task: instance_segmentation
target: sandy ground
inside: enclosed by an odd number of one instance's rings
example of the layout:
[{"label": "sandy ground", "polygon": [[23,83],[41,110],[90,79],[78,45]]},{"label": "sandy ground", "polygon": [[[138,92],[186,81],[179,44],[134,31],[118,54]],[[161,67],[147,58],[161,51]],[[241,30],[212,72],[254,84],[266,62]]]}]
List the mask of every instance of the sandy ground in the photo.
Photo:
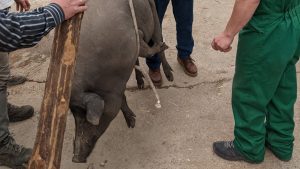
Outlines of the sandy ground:
[{"label": "sandy ground", "polygon": [[[154,107],[155,99],[151,90],[128,90],[126,93],[130,107],[134,110],[137,116],[136,128],[128,129],[121,113],[117,117],[106,132],[99,140],[87,164],[75,164],[71,162],[72,152],[72,144],[74,136],[74,121],[70,112],[65,137],[61,169],[86,169],[90,166],[99,169],[103,168],[110,169],[300,169],[300,158],[299,113],[300,109],[298,101],[296,105],[296,124],[294,157],[292,161],[285,163],[278,160],[267,150],[264,163],[257,165],[252,165],[242,162],[226,162],[212,153],[212,142],[219,140],[229,140],[233,138],[233,128],[234,124],[232,114],[230,100],[232,78],[235,66],[235,54],[236,48],[228,54],[224,54],[213,51],[209,46],[213,36],[222,30],[230,14],[234,0],[223,1],[219,0],[195,0],[195,16],[194,29],[195,47],[193,56],[199,68],[199,76],[195,78],[186,77],[176,60],[176,37],[175,24],[171,8],[167,12],[163,27],[164,37],[170,48],[166,53],[170,63],[174,70],[175,81],[171,83],[164,80],[163,88],[158,90],[162,101],[162,110]],[[21,50],[11,54],[12,73],[25,75],[31,80],[23,85],[17,86],[9,89],[9,101],[16,104],[32,104],[38,113],[40,106],[49,62],[49,58],[52,39],[52,33],[37,46],[31,49]],[[14,134],[18,143],[31,147],[34,143],[39,114],[37,113],[32,119],[19,123],[11,124],[10,129]],[[32,6],[36,7],[48,3],[44,1],[32,0]],[[129,88],[136,87],[135,81],[132,77],[128,84]]]}]

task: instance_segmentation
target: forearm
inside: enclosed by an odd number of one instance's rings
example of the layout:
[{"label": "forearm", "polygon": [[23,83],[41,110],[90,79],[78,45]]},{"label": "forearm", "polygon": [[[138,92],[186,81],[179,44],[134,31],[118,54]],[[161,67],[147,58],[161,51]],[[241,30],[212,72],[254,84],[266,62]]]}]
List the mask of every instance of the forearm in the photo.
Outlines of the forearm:
[{"label": "forearm", "polygon": [[47,34],[56,26],[61,23],[64,19],[64,14],[62,10],[57,4],[51,4],[43,8],[39,8],[31,12],[21,13],[10,13],[8,14],[0,11],[0,51],[10,52],[21,48],[31,47],[35,45]]},{"label": "forearm", "polygon": [[249,21],[252,17],[260,2],[260,0],[236,0],[232,14],[230,19],[228,23],[224,32],[227,36],[232,37],[234,37]]}]

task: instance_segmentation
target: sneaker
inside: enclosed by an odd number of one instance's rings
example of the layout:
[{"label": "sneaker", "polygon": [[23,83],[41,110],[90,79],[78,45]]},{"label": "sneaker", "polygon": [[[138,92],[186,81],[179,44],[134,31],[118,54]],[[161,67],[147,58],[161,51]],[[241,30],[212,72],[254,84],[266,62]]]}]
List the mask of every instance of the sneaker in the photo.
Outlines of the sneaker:
[{"label": "sneaker", "polygon": [[0,145],[0,165],[5,166],[7,166],[14,169],[17,168],[23,168],[24,165],[28,162],[30,158],[32,153],[32,149],[26,148],[15,143],[15,140],[10,136],[8,136]]},{"label": "sneaker", "polygon": [[219,142],[214,142],[213,145],[213,151],[220,157],[226,160],[231,161],[243,161],[250,162],[246,160],[242,154],[241,154],[235,149],[233,141],[221,141]]},{"label": "sneaker", "polygon": [[27,79],[26,77],[22,76],[15,76],[11,75],[7,81],[7,86],[13,86],[25,83]]},{"label": "sneaker", "polygon": [[194,64],[194,60],[189,56],[189,57],[185,59],[181,59],[180,57],[177,57],[177,60],[180,65],[181,65],[184,70],[184,72],[188,75],[192,77],[196,77],[198,74],[197,66]]},{"label": "sneaker", "polygon": [[33,107],[28,105],[19,107],[20,106],[11,105],[13,104],[8,103],[8,107],[7,105],[8,111],[9,121],[12,122],[17,122],[22,121],[28,119],[32,117],[34,113],[34,111]]}]

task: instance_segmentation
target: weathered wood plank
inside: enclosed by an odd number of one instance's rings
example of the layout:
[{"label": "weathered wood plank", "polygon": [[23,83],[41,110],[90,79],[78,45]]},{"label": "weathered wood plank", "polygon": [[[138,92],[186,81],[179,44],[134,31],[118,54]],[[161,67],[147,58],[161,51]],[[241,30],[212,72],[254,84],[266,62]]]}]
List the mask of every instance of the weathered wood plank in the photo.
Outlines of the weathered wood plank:
[{"label": "weathered wood plank", "polygon": [[69,107],[69,103],[73,76],[79,39],[80,30],[83,14],[78,14],[70,20],[64,22],[59,26],[56,29],[52,48],[50,65],[48,72],[44,95],[40,111],[40,117],[37,134],[32,157],[28,165],[28,169],[59,169],[60,167],[63,142],[67,118],[67,114]]}]

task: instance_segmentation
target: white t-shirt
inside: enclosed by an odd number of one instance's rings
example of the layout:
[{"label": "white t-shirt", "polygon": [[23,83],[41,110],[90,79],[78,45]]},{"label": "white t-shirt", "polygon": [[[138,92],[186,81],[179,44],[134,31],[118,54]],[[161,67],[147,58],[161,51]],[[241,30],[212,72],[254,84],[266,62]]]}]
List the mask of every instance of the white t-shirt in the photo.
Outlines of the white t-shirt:
[{"label": "white t-shirt", "polygon": [[2,10],[9,7],[13,4],[14,1],[12,0],[0,0],[0,10]]}]

